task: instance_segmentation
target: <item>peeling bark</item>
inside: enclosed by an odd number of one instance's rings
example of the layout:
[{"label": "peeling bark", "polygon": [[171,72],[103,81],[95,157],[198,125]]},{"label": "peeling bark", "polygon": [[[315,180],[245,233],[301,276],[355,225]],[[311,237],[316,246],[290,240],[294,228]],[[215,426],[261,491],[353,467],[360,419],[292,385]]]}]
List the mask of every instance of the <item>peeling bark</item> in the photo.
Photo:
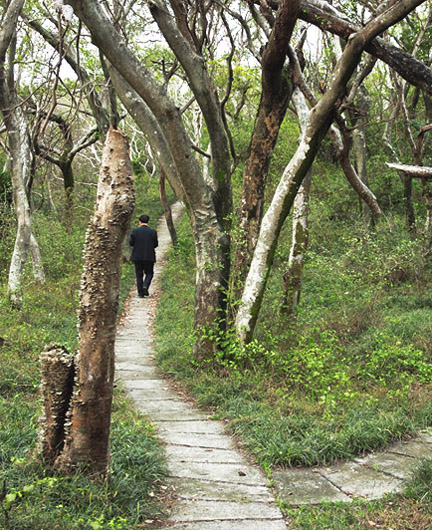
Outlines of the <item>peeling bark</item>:
[{"label": "peeling bark", "polygon": [[122,244],[128,229],[135,202],[131,162],[129,158],[128,141],[122,133],[110,128],[104,146],[98,186],[95,213],[87,231],[84,255],[84,266],[81,284],[79,314],[79,351],[76,361],[77,370],[74,389],[68,421],[64,450],[56,461],[56,466],[67,467],[85,466],[92,472],[104,474],[107,470],[109,462],[109,439],[114,370],[114,347],[122,256]]}]

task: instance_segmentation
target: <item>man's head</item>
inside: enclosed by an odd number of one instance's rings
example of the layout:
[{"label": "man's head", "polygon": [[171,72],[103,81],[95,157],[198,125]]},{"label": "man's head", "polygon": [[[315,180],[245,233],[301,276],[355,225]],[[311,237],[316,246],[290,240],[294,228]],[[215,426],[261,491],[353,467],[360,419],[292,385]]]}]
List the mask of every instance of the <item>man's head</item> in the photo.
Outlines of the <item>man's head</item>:
[{"label": "man's head", "polygon": [[149,218],[149,216],[147,215],[141,215],[139,218],[140,225],[141,224],[148,224]]}]

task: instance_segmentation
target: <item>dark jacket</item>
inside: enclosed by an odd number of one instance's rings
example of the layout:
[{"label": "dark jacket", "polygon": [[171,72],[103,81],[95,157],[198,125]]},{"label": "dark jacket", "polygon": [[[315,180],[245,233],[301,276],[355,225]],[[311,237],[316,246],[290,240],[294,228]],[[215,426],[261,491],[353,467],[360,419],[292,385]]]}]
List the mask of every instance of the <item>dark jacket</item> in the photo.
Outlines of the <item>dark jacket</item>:
[{"label": "dark jacket", "polygon": [[129,245],[133,247],[131,261],[150,261],[155,262],[156,260],[155,249],[158,245],[157,231],[147,226],[141,226],[134,229],[131,234],[129,240]]}]

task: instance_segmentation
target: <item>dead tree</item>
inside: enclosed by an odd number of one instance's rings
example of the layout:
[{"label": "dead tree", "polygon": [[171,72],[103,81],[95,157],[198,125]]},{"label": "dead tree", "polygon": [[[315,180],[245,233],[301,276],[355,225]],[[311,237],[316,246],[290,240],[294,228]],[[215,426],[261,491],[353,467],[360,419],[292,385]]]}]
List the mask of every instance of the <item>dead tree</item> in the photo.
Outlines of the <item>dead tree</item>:
[{"label": "dead tree", "polygon": [[[95,212],[87,232],[84,254],[84,266],[81,285],[79,315],[79,351],[75,361],[76,370],[73,393],[69,409],[65,417],[63,426],[64,440],[48,438],[44,445],[48,457],[57,456],[51,450],[64,446],[55,461],[57,467],[71,468],[82,466],[97,474],[105,474],[109,463],[109,436],[114,373],[114,347],[122,257],[122,243],[128,230],[135,202],[131,164],[128,151],[128,141],[122,133],[111,128],[108,133],[103,152]],[[45,417],[49,417],[51,406],[46,402]]]},{"label": "dead tree", "polygon": [[46,462],[52,464],[62,451],[64,444],[64,436],[66,416],[70,404],[73,388],[75,369],[74,356],[61,346],[52,345],[45,348],[40,356],[41,390],[43,401],[42,415],[39,421],[41,428],[39,436],[39,446],[38,451]]}]

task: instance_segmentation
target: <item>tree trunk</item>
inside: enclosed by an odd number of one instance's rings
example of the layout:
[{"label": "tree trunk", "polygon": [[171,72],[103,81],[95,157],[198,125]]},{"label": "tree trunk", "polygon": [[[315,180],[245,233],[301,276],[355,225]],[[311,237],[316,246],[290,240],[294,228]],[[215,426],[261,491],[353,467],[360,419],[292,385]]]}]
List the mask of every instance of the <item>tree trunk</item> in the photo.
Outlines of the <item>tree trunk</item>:
[{"label": "tree trunk", "polygon": [[416,234],[416,220],[413,202],[412,197],[412,178],[409,176],[400,173],[400,177],[403,185],[403,191],[405,210],[405,216],[406,224],[407,228],[411,234]]},{"label": "tree trunk", "polygon": [[[72,159],[68,157],[68,149],[63,154],[65,161],[60,163],[59,167],[62,173],[63,181],[65,196],[65,203],[66,217],[69,218],[71,214],[73,207],[73,197],[75,184],[74,179],[74,175],[72,165]],[[66,222],[70,222],[68,218]]]},{"label": "tree trunk", "polygon": [[12,167],[11,178],[15,211],[17,220],[17,231],[14,249],[9,270],[8,291],[13,301],[19,303],[22,297],[22,279],[27,258],[30,250],[32,259],[34,276],[37,281],[44,281],[45,279],[39,247],[31,231],[32,216],[25,183],[31,164],[32,157],[24,114],[19,106],[10,113],[4,112],[5,120],[8,128],[9,144],[12,157]]},{"label": "tree trunk", "polygon": [[98,186],[95,213],[87,231],[84,255],[84,267],[81,286],[79,316],[79,352],[77,360],[77,370],[64,449],[55,464],[61,467],[87,466],[90,471],[105,474],[109,463],[109,437],[114,371],[114,347],[122,256],[122,244],[128,229],[135,202],[131,164],[128,151],[128,141],[122,133],[110,128],[104,146]]},{"label": "tree trunk", "polygon": [[232,279],[234,302],[241,295],[256,243],[264,211],[264,197],[269,167],[281,125],[292,96],[293,86],[288,73],[284,68],[290,39],[297,17],[300,2],[283,0],[280,6],[269,41],[263,53],[262,66],[262,92],[249,148],[243,171],[243,183],[239,214],[239,239],[236,243]]},{"label": "tree trunk", "polygon": [[310,170],[304,180],[296,196],[293,207],[293,230],[292,243],[287,267],[283,275],[284,290],[284,294],[281,311],[286,316],[295,315],[300,299],[304,267],[305,255],[309,242],[308,218],[310,189],[312,180],[312,175]]},{"label": "tree trunk", "polygon": [[[300,300],[304,266],[305,255],[308,245],[308,219],[310,191],[312,180],[312,172],[310,169],[297,193],[293,206],[293,219],[292,242],[287,266],[283,275],[284,291],[284,295],[280,312],[287,316],[294,315],[297,310],[297,306]],[[297,88],[293,94],[293,101],[299,121],[301,131],[304,131],[309,116],[309,112],[305,98]]]},{"label": "tree trunk", "polygon": [[280,231],[294,201],[298,188],[306,175],[316,155],[318,148],[334,117],[335,109],[354,70],[360,61],[363,49],[374,37],[405,16],[421,2],[421,0],[409,0],[405,2],[399,2],[380,15],[373,19],[361,30],[349,40],[340,59],[337,64],[329,87],[315,107],[311,110],[306,128],[297,151],[286,168],[269,207],[264,217],[242,298],[242,302],[236,320],[236,328],[240,340],[250,341],[253,335],[267,281],[270,273]]},{"label": "tree trunk", "polygon": [[[369,183],[366,162],[367,158],[366,151],[366,129],[368,121],[370,103],[370,99],[366,89],[361,85],[357,93],[356,106],[360,115],[355,121],[355,127],[353,131],[353,148],[355,159],[355,163],[357,174],[362,182],[369,188]],[[373,223],[373,218],[370,210],[365,202],[361,200],[360,205],[365,225],[369,225]]]},{"label": "tree trunk", "polygon": [[39,436],[39,444],[38,451],[47,462],[52,464],[62,451],[64,446],[66,414],[69,408],[72,395],[75,370],[73,355],[64,348],[54,345],[46,348],[40,355],[41,391],[43,398],[43,408],[41,417],[39,421],[41,428]]},{"label": "tree trunk", "polygon": [[159,171],[159,192],[164,211],[165,218],[170,235],[173,247],[177,247],[178,240],[176,231],[172,217],[172,214],[170,206],[167,200],[165,188],[166,176],[161,168]]},{"label": "tree trunk", "polygon": [[[32,156],[27,125],[23,111],[17,100],[14,84],[13,66],[16,44],[16,24],[23,5],[23,0],[12,0],[9,5],[2,21],[2,31],[0,35],[0,109],[3,115],[8,135],[9,146],[12,160],[11,177],[14,204],[17,220],[17,232],[14,249],[9,270],[8,291],[13,302],[18,303],[22,300],[21,286],[25,263],[27,259],[29,249],[31,248],[33,262],[36,266],[35,273],[36,279],[43,281],[44,277],[39,249],[38,245],[31,232],[31,211],[27,194],[26,183],[30,181],[30,174],[32,166]],[[9,71],[6,73],[6,53],[10,46],[9,63]]]},{"label": "tree trunk", "polygon": [[[227,213],[231,200],[229,177],[226,173],[227,165],[218,150],[218,145],[212,147],[212,152],[218,154],[213,161],[213,187],[208,186],[203,177],[192,150],[191,142],[183,123],[180,111],[174,102],[169,98],[165,87],[158,84],[141,61],[133,54],[99,5],[93,0],[67,0],[68,4],[72,5],[76,14],[84,21],[91,33],[95,43],[110,62],[146,103],[158,123],[170,152],[185,196],[195,241],[197,265],[197,280],[195,318],[195,328],[198,336],[202,329],[215,329],[219,320],[224,318],[230,261],[230,243],[227,228],[229,221]],[[201,357],[211,357],[214,353],[217,346],[203,335],[196,343],[196,350]],[[195,90],[208,90],[202,65],[196,69],[197,80]],[[213,107],[214,99],[207,94],[208,114]],[[191,60],[193,65],[197,65],[203,59],[193,56]],[[222,145],[224,141],[221,134],[212,134],[213,138],[218,137]],[[182,36],[176,43],[183,48],[184,40]],[[212,124],[216,127],[219,120],[214,115]],[[191,75],[196,73],[192,66]]]}]

